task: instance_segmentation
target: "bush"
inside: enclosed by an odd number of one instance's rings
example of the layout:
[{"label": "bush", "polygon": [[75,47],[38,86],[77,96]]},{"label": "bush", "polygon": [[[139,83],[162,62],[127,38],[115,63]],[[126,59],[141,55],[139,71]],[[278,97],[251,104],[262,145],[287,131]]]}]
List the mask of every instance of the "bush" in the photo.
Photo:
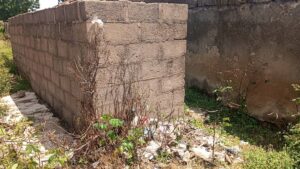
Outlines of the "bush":
[{"label": "bush", "polygon": [[267,151],[262,148],[254,148],[244,153],[244,159],[245,161],[243,165],[243,168],[248,169],[292,169],[293,167],[294,162],[293,160],[286,151],[272,151],[274,150]]},{"label": "bush", "polygon": [[296,168],[300,168],[300,121],[299,123],[291,127],[291,128],[288,133],[285,137],[285,140],[287,144],[287,148],[288,152],[292,158],[293,158],[295,162],[295,166]]}]

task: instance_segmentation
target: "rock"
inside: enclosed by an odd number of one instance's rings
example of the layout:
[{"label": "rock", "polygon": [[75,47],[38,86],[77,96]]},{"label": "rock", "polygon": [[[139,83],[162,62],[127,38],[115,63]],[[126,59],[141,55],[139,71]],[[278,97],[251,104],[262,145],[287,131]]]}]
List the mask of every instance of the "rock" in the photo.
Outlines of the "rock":
[{"label": "rock", "polygon": [[235,147],[229,147],[225,148],[227,152],[234,155],[238,155],[240,152],[241,151],[239,147],[237,146],[233,146]]},{"label": "rock", "polygon": [[249,143],[242,140],[240,141],[240,145],[249,145]]},{"label": "rock", "polygon": [[139,117],[137,116],[135,116],[131,123],[132,126],[137,126],[139,121]]},{"label": "rock", "polygon": [[230,164],[232,164],[232,160],[226,153],[225,157],[225,161]]},{"label": "rock", "polygon": [[233,160],[233,164],[243,163],[245,161],[240,157],[238,157]]},{"label": "rock", "polygon": [[158,131],[165,134],[171,134],[174,130],[174,125],[169,123],[165,123],[160,125],[159,124]]},{"label": "rock", "polygon": [[215,158],[216,160],[221,162],[225,162],[225,155],[226,155],[225,151],[221,151],[223,152],[215,152]]},{"label": "rock", "polygon": [[93,163],[92,162],[92,166],[93,168],[97,168],[100,162],[101,161],[97,161]]},{"label": "rock", "polygon": [[18,98],[22,98],[26,96],[25,91],[18,91],[17,93],[13,94],[13,97]]},{"label": "rock", "polygon": [[154,159],[154,155],[153,154],[148,152],[144,152],[143,154],[143,158],[144,157],[148,160],[153,160]]},{"label": "rock", "polygon": [[145,150],[148,152],[154,154],[152,155],[156,155],[159,148],[160,149],[161,148],[161,144],[158,142],[151,140],[153,141],[150,141],[148,146],[147,146]]},{"label": "rock", "polygon": [[184,154],[182,158],[183,161],[186,162],[190,161],[191,155],[189,151],[185,151],[187,152],[184,152]]},{"label": "rock", "polygon": [[209,151],[204,147],[199,146],[197,147],[193,147],[191,150],[195,155],[207,161],[211,161],[210,160],[212,153]]},{"label": "rock", "polygon": [[178,149],[179,148],[185,151],[186,149],[187,151],[187,144],[183,143],[179,143],[178,145]]}]

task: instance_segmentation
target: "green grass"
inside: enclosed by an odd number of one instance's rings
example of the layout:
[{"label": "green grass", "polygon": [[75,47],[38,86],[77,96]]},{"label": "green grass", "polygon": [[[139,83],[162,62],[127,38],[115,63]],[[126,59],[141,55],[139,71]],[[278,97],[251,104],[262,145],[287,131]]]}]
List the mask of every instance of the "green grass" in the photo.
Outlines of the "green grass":
[{"label": "green grass", "polygon": [[294,130],[293,135],[288,135],[289,140],[292,140],[289,145],[296,145],[291,148],[286,148],[287,144],[286,139],[284,137],[285,131],[283,131],[271,124],[263,123],[248,115],[244,105],[238,110],[232,110],[222,105],[221,102],[216,101],[216,97],[209,95],[202,91],[195,88],[188,88],[186,91],[185,103],[188,108],[200,108],[204,110],[209,110],[209,118],[205,120],[192,120],[191,122],[195,127],[204,129],[210,133],[213,131],[213,124],[217,124],[216,131],[222,138],[225,145],[231,145],[238,144],[242,140],[248,142],[249,146],[243,146],[244,157],[245,161],[242,168],[251,169],[274,169],[281,168],[285,169],[294,168],[297,164],[300,155],[298,150],[300,139],[299,130],[300,132],[300,124],[297,131]]},{"label": "green grass", "polygon": [[3,32],[1,32],[1,27],[0,29],[0,96],[8,95],[8,94],[16,92],[20,90],[25,90],[30,89],[30,85],[28,81],[23,79],[18,73],[15,65],[13,61],[12,52],[11,46],[9,41],[2,38],[1,37],[3,37]]},{"label": "green grass", "polygon": [[218,112],[214,113],[209,113],[209,118],[207,122],[208,124],[212,124],[216,122],[224,134],[236,136],[240,139],[259,146],[267,147],[271,146],[276,149],[282,147],[283,140],[283,136],[280,129],[275,126],[271,124],[262,123],[254,118],[248,115],[244,107],[243,107],[238,110],[232,110],[228,108],[223,106],[220,102],[216,101],[215,97],[210,96],[199,90],[195,88],[186,89],[186,96],[185,101],[187,106],[195,108],[200,108],[211,111],[218,110]]},{"label": "green grass", "polygon": [[246,169],[292,169],[294,164],[293,160],[286,151],[281,151],[267,150],[267,151],[262,148],[252,148],[250,149],[244,153],[244,157],[245,163],[243,164],[243,168]]}]

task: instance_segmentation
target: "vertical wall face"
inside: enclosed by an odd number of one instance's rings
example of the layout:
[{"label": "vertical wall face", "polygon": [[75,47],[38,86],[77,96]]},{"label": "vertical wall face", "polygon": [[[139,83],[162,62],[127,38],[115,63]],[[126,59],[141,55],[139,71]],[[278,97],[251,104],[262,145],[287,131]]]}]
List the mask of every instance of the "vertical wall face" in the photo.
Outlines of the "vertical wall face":
[{"label": "vertical wall face", "polygon": [[[183,113],[184,83],[184,68],[186,47],[187,15],[187,6],[171,4],[150,4],[115,1],[108,2],[94,1],[80,1],[54,8],[16,16],[10,19],[10,32],[13,50],[14,58],[20,72],[30,80],[33,89],[46,101],[70,124],[76,125],[83,113],[82,106],[87,100],[89,94],[86,90],[86,79],[94,79],[93,88],[93,98],[91,103],[98,113],[114,113],[116,100],[121,100],[124,95],[124,86],[134,86],[134,91],[143,91],[138,95],[144,95],[144,102],[149,108],[168,113],[172,112]],[[95,75],[90,69],[96,64]],[[119,95],[111,91],[118,91]]]},{"label": "vertical wall face", "polygon": [[95,106],[97,109],[98,114],[107,113],[118,113],[128,111],[123,109],[135,109],[137,108],[122,107],[127,106],[133,101],[142,102],[147,108],[146,112],[149,116],[158,113],[166,115],[173,114],[180,114],[183,112],[184,94],[185,58],[186,48],[187,14],[187,5],[165,4],[152,3],[154,4],[121,2],[90,2],[86,1],[84,6],[87,13],[87,17],[100,19],[104,22],[102,36],[106,46],[99,51],[101,67],[98,71],[96,83]]},{"label": "vertical wall face", "polygon": [[186,77],[188,85],[195,85],[203,89],[211,90],[217,86],[225,86],[230,85],[234,87],[235,91],[240,93],[246,97],[247,106],[250,113],[260,119],[280,124],[292,120],[296,116],[290,116],[297,112],[296,106],[291,100],[296,97],[296,93],[291,86],[291,84],[300,82],[300,31],[300,4],[295,2],[285,3],[270,3],[266,2],[261,4],[245,4],[240,6],[228,7],[224,6],[220,8],[215,7],[205,8],[194,8],[189,11],[188,46],[188,55],[186,65]]}]

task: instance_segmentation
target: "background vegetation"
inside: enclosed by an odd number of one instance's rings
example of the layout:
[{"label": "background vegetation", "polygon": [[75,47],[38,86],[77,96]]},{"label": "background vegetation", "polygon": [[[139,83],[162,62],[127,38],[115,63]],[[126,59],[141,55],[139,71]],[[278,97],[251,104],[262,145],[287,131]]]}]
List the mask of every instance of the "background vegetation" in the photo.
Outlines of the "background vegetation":
[{"label": "background vegetation", "polygon": [[4,39],[3,32],[1,33],[0,31],[0,96],[8,95],[9,93],[13,93],[20,90],[25,90],[30,88],[30,84],[19,75],[16,68],[15,64],[13,62],[12,51],[11,46],[9,41]]},{"label": "background vegetation", "polygon": [[39,0],[0,0],[0,20],[7,21],[9,17],[11,17],[21,13],[25,13],[26,12],[35,10],[39,8]]}]

